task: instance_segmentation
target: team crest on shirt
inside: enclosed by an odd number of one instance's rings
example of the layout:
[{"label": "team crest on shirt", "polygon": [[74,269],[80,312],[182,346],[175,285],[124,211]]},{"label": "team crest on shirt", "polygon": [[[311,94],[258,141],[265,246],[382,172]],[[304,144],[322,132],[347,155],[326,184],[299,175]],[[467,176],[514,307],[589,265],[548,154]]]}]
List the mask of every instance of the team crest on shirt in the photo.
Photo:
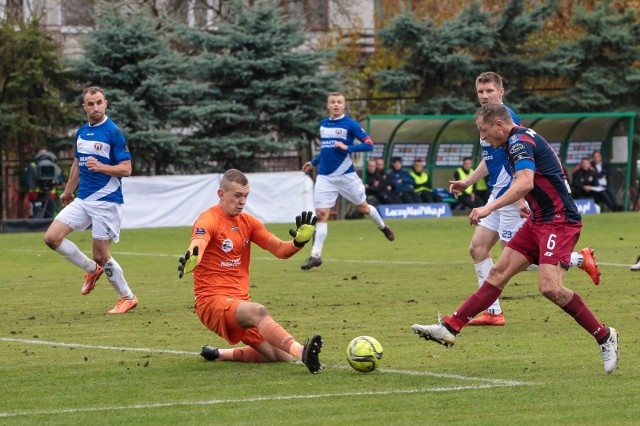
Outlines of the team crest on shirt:
[{"label": "team crest on shirt", "polygon": [[101,143],[94,143],[94,150],[97,151],[102,151],[103,147],[103,144]]},{"label": "team crest on shirt", "polygon": [[225,239],[222,243],[221,247],[223,251],[228,253],[229,252],[233,250],[233,244],[232,240],[228,239]]},{"label": "team crest on shirt", "polygon": [[248,246],[250,241],[249,240],[248,238],[245,238],[243,243],[244,247]]}]

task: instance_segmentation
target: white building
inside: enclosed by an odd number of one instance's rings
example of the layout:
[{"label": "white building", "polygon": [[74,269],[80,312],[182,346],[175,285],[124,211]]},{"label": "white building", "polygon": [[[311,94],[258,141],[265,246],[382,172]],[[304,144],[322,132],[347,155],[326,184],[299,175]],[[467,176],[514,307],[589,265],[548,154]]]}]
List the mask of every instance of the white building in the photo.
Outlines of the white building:
[{"label": "white building", "polygon": [[[56,39],[63,47],[63,55],[68,56],[75,56],[81,53],[80,35],[92,30],[98,13],[100,0],[0,0],[0,20],[9,17],[19,20],[27,20],[33,17],[39,18],[43,27],[52,33]],[[291,18],[305,23],[305,28],[312,32],[315,41],[324,35],[335,35],[356,29],[361,35],[358,45],[363,53],[372,54],[374,47],[373,38],[375,30],[374,7],[374,0],[282,0],[282,6]],[[143,8],[158,16],[171,18],[200,28],[213,28],[218,18],[228,13],[228,0],[129,0],[125,7],[132,8]]]}]

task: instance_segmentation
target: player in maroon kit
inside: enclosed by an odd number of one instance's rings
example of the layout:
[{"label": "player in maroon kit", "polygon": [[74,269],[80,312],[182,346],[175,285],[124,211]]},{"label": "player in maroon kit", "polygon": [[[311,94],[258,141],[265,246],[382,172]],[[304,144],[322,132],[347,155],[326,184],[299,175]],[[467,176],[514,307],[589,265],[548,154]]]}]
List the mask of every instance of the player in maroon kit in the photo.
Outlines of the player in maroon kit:
[{"label": "player in maroon kit", "polygon": [[539,291],[570,315],[595,338],[600,346],[605,371],[610,374],[616,369],[618,361],[618,333],[613,327],[606,327],[595,316],[579,295],[563,285],[563,278],[569,266],[571,253],[579,238],[582,226],[581,216],[572,197],[559,159],[546,140],[531,129],[515,125],[509,113],[502,105],[489,103],[482,106],[476,113],[475,117],[480,136],[495,148],[503,147],[507,150],[511,167],[515,177],[509,189],[493,203],[472,210],[468,221],[476,226],[480,219],[487,216],[493,211],[525,197],[531,209],[529,218],[507,245],[483,285],[473,294],[450,316],[445,316],[438,324],[428,325],[413,324],[413,331],[427,340],[432,340],[448,347],[455,343],[455,337],[464,326],[479,313],[488,308],[501,293],[511,277],[533,264],[539,264]]}]

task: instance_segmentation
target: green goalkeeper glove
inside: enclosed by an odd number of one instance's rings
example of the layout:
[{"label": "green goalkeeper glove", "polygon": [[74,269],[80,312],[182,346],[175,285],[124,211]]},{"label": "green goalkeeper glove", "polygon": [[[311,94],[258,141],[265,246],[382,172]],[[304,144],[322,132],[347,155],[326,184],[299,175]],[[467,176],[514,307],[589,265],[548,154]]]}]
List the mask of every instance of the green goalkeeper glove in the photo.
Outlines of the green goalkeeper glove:
[{"label": "green goalkeeper glove", "polygon": [[303,211],[300,215],[296,217],[296,230],[292,229],[289,230],[289,234],[294,238],[293,242],[295,246],[302,247],[312,238],[318,218],[317,216],[314,216],[312,212]]},{"label": "green goalkeeper glove", "polygon": [[184,257],[180,257],[179,260],[180,265],[178,266],[179,278],[183,277],[184,273],[188,273],[192,272],[197,265],[198,259],[199,249],[198,245],[193,248],[193,253],[192,255],[188,249]]}]

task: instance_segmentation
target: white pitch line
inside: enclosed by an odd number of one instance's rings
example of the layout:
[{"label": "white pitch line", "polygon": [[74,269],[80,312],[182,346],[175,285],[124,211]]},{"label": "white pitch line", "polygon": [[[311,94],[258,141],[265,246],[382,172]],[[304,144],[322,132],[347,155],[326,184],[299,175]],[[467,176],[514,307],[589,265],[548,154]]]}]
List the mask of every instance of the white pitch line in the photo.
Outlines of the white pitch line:
[{"label": "white pitch line", "polygon": [[[153,353],[161,353],[198,356],[200,352],[194,352],[163,349],[139,348],[133,348],[113,346],[94,345],[48,341],[33,340],[13,338],[0,338],[0,341],[14,342],[19,343],[40,345],[53,346],[82,348],[121,351],[127,351]],[[482,382],[497,386],[510,386],[531,385],[532,383],[499,379],[493,379],[478,377],[473,377],[440,373],[423,372],[407,370],[380,369],[380,372],[387,373],[404,375],[433,377],[447,379],[451,379]],[[326,367],[335,368],[348,368],[341,365],[329,365]]]},{"label": "white pitch line", "polygon": [[[323,258],[323,262],[336,263],[378,264],[393,265],[415,265],[426,266],[439,265],[462,264],[468,264],[468,260],[463,260],[443,262],[443,261],[436,262],[428,261],[393,261],[381,259],[341,259]],[[178,254],[156,253],[128,252],[111,251],[112,254],[127,256],[156,257],[169,257],[178,259],[184,253]],[[14,249],[0,251],[6,252],[39,253],[51,252],[50,250]],[[620,267],[630,267],[631,264],[610,263],[598,261],[598,265]],[[270,261],[279,260],[274,257],[266,257],[254,256],[252,260]]]},{"label": "white pitch line", "polygon": [[470,390],[486,389],[495,387],[516,386],[514,385],[496,385],[457,386],[399,390],[359,392],[337,393],[310,395],[289,395],[265,397],[258,397],[238,399],[228,399],[200,401],[188,401],[161,403],[139,404],[124,406],[73,408],[68,409],[28,411],[9,413],[0,413],[0,418],[24,416],[61,414],[91,412],[106,411],[111,411],[173,407],[178,406],[194,406],[256,402],[267,402],[309,399],[338,398],[360,396],[377,396],[382,395],[405,394]]},{"label": "white pitch line", "polygon": [[[313,395],[292,395],[235,399],[220,399],[201,401],[185,401],[162,403],[139,404],[122,406],[74,408],[54,410],[42,410],[0,413],[0,418],[77,413],[108,411],[118,411],[134,409],[147,409],[180,406],[187,406],[210,405],[255,402],[264,402],[294,400],[362,396],[374,396],[383,395],[472,390],[485,389],[497,387],[507,387],[533,385],[526,382],[497,379],[492,379],[426,372],[380,369],[382,373],[404,374],[416,376],[427,376],[439,378],[482,382],[484,384],[461,386],[426,388],[399,390],[323,394]],[[142,348],[134,348],[45,341],[10,338],[0,338],[0,341],[53,346],[71,347],[108,350],[144,352],[186,355],[200,355],[196,352]],[[335,368],[346,368],[343,366],[331,366]]]},{"label": "white pitch line", "polygon": [[29,340],[25,339],[7,338],[0,338],[0,340],[4,341],[39,345],[56,346],[81,348],[109,350],[142,352],[163,353],[185,355],[199,355],[199,352],[193,352],[174,350],[155,349],[145,348],[134,348],[110,346],[91,345],[74,343],[70,343],[47,341]]}]

